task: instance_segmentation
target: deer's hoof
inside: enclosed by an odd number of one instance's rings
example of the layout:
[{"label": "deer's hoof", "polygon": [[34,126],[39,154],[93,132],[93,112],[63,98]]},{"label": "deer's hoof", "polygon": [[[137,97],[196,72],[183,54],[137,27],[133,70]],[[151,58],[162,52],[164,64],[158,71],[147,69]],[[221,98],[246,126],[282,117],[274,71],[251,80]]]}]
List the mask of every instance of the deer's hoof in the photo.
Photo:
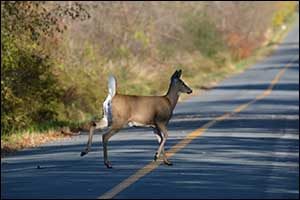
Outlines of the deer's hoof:
[{"label": "deer's hoof", "polygon": [[172,166],[174,164],[168,160],[164,160],[164,164],[170,166]]},{"label": "deer's hoof", "polygon": [[112,166],[110,162],[104,162],[105,166],[108,168],[112,168]]},{"label": "deer's hoof", "polygon": [[154,156],[154,161],[157,161],[158,157],[156,152]]},{"label": "deer's hoof", "polygon": [[84,151],[82,152],[81,152],[80,156],[83,156],[87,154],[87,153],[88,152]]}]

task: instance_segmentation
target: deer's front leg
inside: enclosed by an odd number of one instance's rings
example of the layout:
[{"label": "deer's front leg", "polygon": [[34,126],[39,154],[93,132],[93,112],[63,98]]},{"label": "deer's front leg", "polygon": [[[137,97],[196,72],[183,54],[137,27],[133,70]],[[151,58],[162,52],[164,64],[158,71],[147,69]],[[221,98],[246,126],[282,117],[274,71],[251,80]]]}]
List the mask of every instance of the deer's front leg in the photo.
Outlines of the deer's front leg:
[{"label": "deer's front leg", "polygon": [[160,139],[159,143],[160,143],[157,153],[155,155],[154,160],[157,160],[159,157],[162,151],[164,157],[164,161],[166,164],[170,164],[171,166],[171,162],[167,160],[164,150],[164,145],[168,136],[167,130],[165,125],[163,124],[157,124],[157,130],[160,132],[157,132],[159,135],[161,139]]},{"label": "deer's front leg", "polygon": [[[161,132],[160,132],[158,128],[154,128],[153,130],[157,138],[159,144],[161,144],[162,140],[163,137]],[[168,160],[166,155],[164,147],[163,147],[161,151],[161,152],[163,156],[163,160],[166,165],[173,165],[171,161]],[[155,162],[157,159],[157,151],[154,158]]]},{"label": "deer's front leg", "polygon": [[[153,130],[157,138],[159,144],[161,144],[163,138],[162,134],[159,130],[158,128],[154,128]],[[165,152],[164,146],[163,145],[161,152],[163,156],[163,160],[166,165],[173,165],[171,161],[168,160]],[[157,151],[154,158],[155,162],[156,161],[158,157],[157,156]]]}]

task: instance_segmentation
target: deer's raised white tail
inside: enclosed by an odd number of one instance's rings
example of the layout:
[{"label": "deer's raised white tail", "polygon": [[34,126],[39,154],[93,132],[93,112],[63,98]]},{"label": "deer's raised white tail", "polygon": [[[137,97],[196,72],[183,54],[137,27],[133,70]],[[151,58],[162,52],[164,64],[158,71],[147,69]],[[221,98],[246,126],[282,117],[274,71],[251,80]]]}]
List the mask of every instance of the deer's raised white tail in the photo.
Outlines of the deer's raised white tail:
[{"label": "deer's raised white tail", "polygon": [[112,121],[112,108],[111,104],[112,102],[112,98],[115,96],[116,92],[116,80],[114,76],[112,75],[110,75],[108,81],[108,95],[106,99],[103,104],[103,111],[104,115],[102,120],[106,121],[107,122],[106,126],[110,126],[110,125]]}]

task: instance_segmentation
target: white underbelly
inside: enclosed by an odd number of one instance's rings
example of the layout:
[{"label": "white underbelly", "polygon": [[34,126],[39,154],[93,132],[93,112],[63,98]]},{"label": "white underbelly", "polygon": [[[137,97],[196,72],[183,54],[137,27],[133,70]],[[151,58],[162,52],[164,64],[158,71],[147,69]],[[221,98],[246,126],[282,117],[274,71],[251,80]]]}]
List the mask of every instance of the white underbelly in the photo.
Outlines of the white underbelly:
[{"label": "white underbelly", "polygon": [[128,126],[131,127],[155,127],[155,125],[149,124],[145,124],[137,122],[131,121],[129,123],[128,121]]}]

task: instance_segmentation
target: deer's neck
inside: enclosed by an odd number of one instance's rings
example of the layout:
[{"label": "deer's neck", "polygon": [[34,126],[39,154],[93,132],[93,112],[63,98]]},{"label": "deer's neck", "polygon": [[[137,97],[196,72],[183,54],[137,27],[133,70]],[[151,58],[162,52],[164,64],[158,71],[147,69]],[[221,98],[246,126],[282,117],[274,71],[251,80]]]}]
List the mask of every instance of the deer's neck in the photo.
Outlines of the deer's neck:
[{"label": "deer's neck", "polygon": [[171,103],[172,109],[173,111],[178,101],[179,95],[178,96],[178,92],[173,86],[172,88],[172,83],[171,83],[167,93],[166,96],[169,100]]}]

